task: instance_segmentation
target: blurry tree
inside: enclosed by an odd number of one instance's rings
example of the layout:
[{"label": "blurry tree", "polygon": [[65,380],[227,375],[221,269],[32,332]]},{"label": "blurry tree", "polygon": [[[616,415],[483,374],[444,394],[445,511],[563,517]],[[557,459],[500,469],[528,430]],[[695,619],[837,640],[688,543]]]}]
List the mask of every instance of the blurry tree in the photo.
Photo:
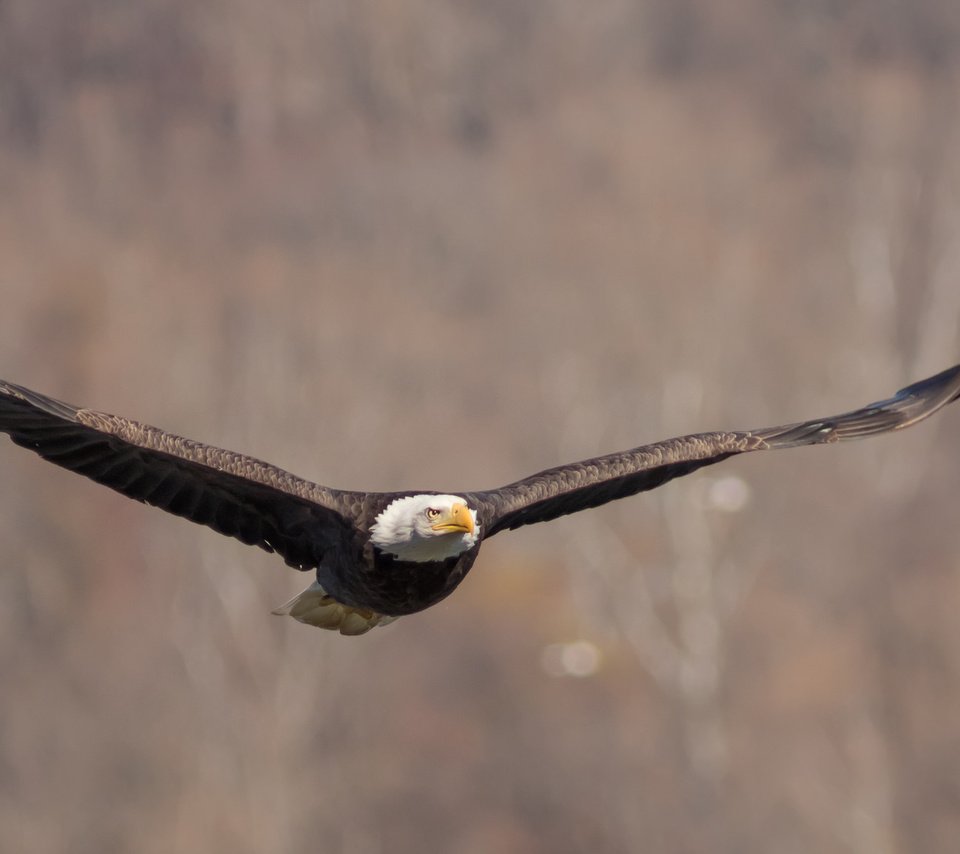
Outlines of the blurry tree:
[{"label": "blurry tree", "polygon": [[[261,456],[327,484],[368,489],[488,487],[556,463],[689,431],[778,423],[864,402],[958,359],[958,5],[947,0],[747,3],[666,0],[532,3],[361,0],[353,3],[9,0],[0,4],[0,355],[3,375],[69,399]],[[958,654],[954,411],[914,431],[857,445],[742,458],[618,505],[491,540],[475,573],[447,604],[360,639],[341,639],[269,618],[268,609],[303,584],[267,556],[108,494],[0,442],[0,679],[0,849],[15,851],[487,851],[948,852],[957,840]]]}]

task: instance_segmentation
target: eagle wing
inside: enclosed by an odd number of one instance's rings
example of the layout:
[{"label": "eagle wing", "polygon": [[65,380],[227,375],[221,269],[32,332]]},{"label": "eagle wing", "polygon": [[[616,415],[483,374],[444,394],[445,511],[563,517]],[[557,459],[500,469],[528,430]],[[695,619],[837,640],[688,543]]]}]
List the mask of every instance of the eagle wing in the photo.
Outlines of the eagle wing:
[{"label": "eagle wing", "polygon": [[741,453],[844,441],[901,429],[924,419],[960,396],[960,369],[960,364],[903,389],[890,398],[844,414],[760,430],[702,433],[679,437],[625,451],[548,469],[498,489],[472,494],[482,509],[487,537],[504,530],[550,520],[657,487],[670,480]]},{"label": "eagle wing", "polygon": [[32,450],[48,461],[80,474],[136,500],[153,505],[251,545],[280,554],[289,565],[302,569],[314,568],[326,550],[341,545],[352,529],[349,510],[358,496],[317,485],[254,458],[186,439],[129,419],[72,406],[10,383],[0,381],[0,432],[7,432],[15,443]]}]

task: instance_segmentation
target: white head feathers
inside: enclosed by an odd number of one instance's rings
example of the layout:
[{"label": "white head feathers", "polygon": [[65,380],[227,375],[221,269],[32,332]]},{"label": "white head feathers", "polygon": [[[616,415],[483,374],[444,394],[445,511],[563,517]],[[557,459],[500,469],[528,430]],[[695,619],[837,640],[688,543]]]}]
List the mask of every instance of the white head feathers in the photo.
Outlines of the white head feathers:
[{"label": "white head feathers", "polygon": [[399,498],[390,503],[377,517],[371,528],[371,542],[379,549],[403,560],[422,562],[444,560],[458,555],[472,548],[479,539],[480,533],[476,513],[463,498],[452,495],[414,495]]}]

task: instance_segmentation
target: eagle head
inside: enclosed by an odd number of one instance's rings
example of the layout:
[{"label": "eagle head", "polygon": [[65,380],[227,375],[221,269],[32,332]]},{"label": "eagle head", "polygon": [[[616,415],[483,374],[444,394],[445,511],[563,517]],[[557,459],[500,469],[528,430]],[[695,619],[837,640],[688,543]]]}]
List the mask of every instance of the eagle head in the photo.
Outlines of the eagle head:
[{"label": "eagle head", "polygon": [[370,530],[372,543],[377,548],[402,560],[417,562],[439,561],[457,556],[473,547],[479,539],[480,531],[476,513],[462,496],[419,494],[400,497],[391,502],[377,517]]}]

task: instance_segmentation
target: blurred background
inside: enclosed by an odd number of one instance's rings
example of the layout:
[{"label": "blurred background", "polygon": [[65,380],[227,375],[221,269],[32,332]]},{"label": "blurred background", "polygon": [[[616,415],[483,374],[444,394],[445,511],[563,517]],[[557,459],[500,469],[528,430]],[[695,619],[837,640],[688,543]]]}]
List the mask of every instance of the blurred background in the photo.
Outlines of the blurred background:
[{"label": "blurred background", "polygon": [[[948,0],[810,2],[391,0],[144,0],[5,0],[0,10],[0,375],[47,393],[261,457],[328,485],[369,490],[490,488],[544,467],[685,432],[761,426],[845,411],[960,360],[960,6]],[[268,613],[309,581],[271,556],[127,500],[0,441],[0,850],[36,852],[507,852],[951,852],[960,837],[960,561],[957,535],[960,411],[947,411],[916,429],[868,442],[737,459],[628,502],[492,539],[458,594],[432,610],[356,639],[323,632]]]}]

